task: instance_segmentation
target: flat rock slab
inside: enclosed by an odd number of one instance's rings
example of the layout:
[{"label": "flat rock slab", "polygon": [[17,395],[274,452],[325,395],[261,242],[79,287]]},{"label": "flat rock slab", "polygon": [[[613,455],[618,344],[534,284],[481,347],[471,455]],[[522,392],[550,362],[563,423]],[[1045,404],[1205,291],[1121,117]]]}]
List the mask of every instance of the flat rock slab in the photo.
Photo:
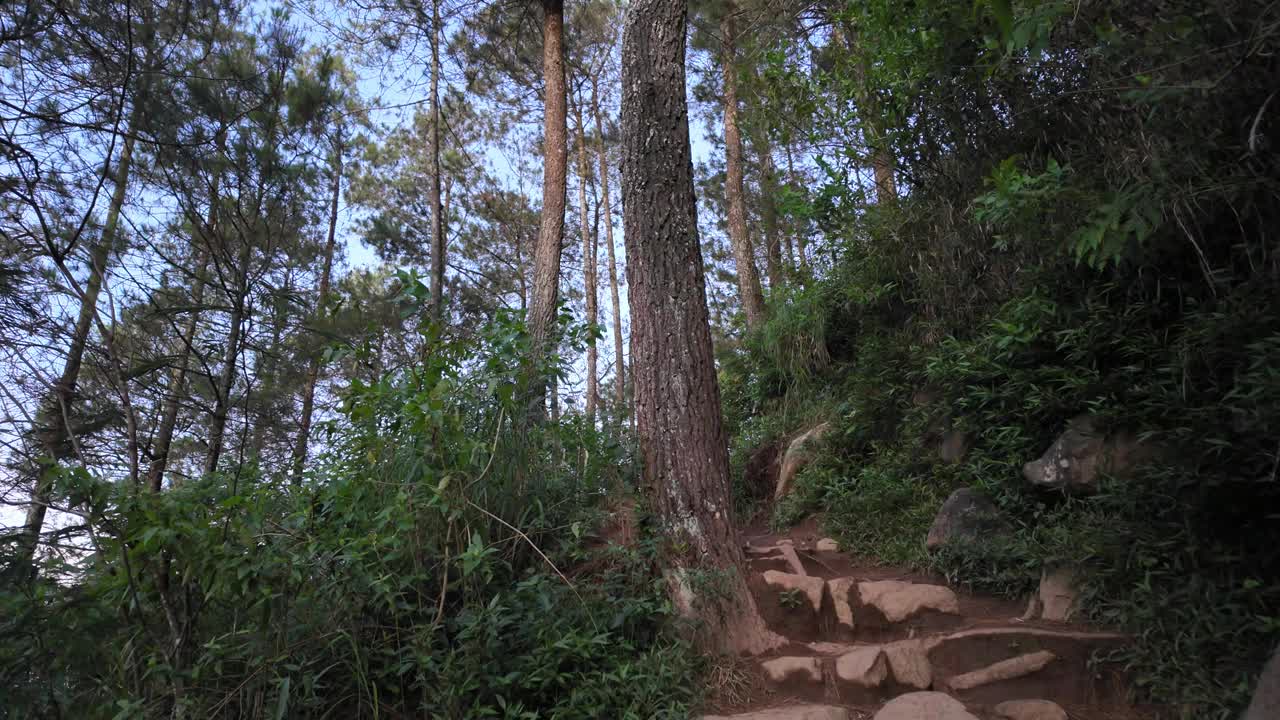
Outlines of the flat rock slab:
[{"label": "flat rock slab", "polygon": [[820,659],[815,657],[778,657],[759,663],[768,680],[776,684],[805,682],[822,684],[823,679]]},{"label": "flat rock slab", "polygon": [[842,685],[864,688],[880,688],[891,678],[898,685],[923,690],[932,686],[932,668],[927,656],[927,649],[923,642],[913,639],[880,645],[857,646],[839,656],[835,665],[837,679]]},{"label": "flat rock slab", "polygon": [[713,715],[702,716],[701,720],[852,720],[847,709],[823,705],[793,705],[729,716]]},{"label": "flat rock slab", "polygon": [[1069,716],[1063,708],[1053,702],[1045,700],[1014,700],[1001,703],[994,708],[997,720],[1068,720]]},{"label": "flat rock slab", "polygon": [[997,682],[1019,678],[1040,671],[1058,658],[1053,652],[1040,651],[1022,655],[992,664],[981,669],[955,676],[949,679],[947,684],[954,690],[967,690]]},{"label": "flat rock slab", "polygon": [[882,707],[875,715],[873,720],[980,720],[975,716],[969,713],[963,704],[946,694],[935,692],[917,692],[899,696]]},{"label": "flat rock slab", "polygon": [[821,607],[823,595],[826,583],[822,578],[770,570],[763,573],[762,578],[770,588],[781,593],[800,592],[806,597],[813,612],[817,613]]},{"label": "flat rock slab", "polygon": [[878,646],[867,646],[854,649],[836,659],[835,670],[837,679],[840,683],[869,689],[881,687],[888,678],[889,670],[888,661],[882,648]]},{"label": "flat rock slab", "polygon": [[958,600],[955,594],[949,587],[892,580],[863,582],[858,584],[858,593],[861,604],[876,608],[889,623],[898,623],[913,617],[925,611],[933,611],[945,614],[959,614]]}]

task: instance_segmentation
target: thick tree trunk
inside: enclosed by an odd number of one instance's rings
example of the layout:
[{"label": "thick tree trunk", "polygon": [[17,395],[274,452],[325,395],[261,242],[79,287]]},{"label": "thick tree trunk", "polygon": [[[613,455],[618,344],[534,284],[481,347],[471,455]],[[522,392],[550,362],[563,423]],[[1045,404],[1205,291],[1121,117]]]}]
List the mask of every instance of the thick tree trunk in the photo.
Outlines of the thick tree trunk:
[{"label": "thick tree trunk", "polygon": [[721,21],[723,78],[724,86],[724,111],[723,115],[726,162],[726,182],[725,195],[728,208],[728,233],[735,260],[740,297],[749,330],[758,327],[765,318],[765,306],[751,241],[746,223],[742,142],[737,117],[737,82],[735,58],[736,46],[736,4],[731,0],[726,3],[725,13]]},{"label": "thick tree trunk", "polygon": [[70,418],[88,339],[96,318],[98,300],[106,274],[106,268],[118,231],[120,218],[126,195],[141,108],[135,105],[117,163],[113,191],[101,235],[90,249],[89,272],[62,372],[51,388],[36,417],[36,426],[33,430],[41,456],[31,463],[32,500],[27,509],[24,525],[18,540],[13,570],[21,576],[31,577],[34,558],[46,516],[54,473],[59,462],[73,453],[75,440],[70,424]]},{"label": "thick tree trunk", "polygon": [[[175,348],[175,358],[163,406],[161,419],[151,453],[151,461],[147,473],[147,483],[152,492],[160,492],[163,486],[163,478],[167,467],[187,373],[187,366],[197,330],[200,311],[203,301],[207,268],[207,253],[200,249],[200,257],[190,291],[190,309],[188,318]],[[209,226],[214,228],[216,196],[210,210]]]},{"label": "thick tree trunk", "polygon": [[[575,117],[578,133],[578,160],[579,188],[586,323],[596,325],[598,318],[596,244],[588,206],[589,169],[586,130],[580,100],[575,102]],[[588,336],[586,355],[586,388],[585,411],[589,425],[594,427],[598,398],[598,351],[595,338],[593,334]]]},{"label": "thick tree trunk", "polygon": [[620,426],[626,405],[625,390],[625,368],[619,287],[614,241],[611,199],[609,185],[609,168],[604,139],[604,128],[599,100],[597,79],[593,77],[591,102],[598,138],[597,150],[601,188],[601,204],[603,209],[612,310],[612,325],[616,371],[615,384],[615,401],[617,405],[617,414]]},{"label": "thick tree trunk", "polygon": [[[335,146],[330,193],[330,208],[324,258],[318,285],[316,313],[316,318],[323,318],[326,311],[330,290],[333,257],[335,249],[337,217],[344,166],[343,159],[344,147],[340,128]],[[314,398],[320,370],[320,356],[314,355],[309,361],[307,374],[304,386],[299,430],[292,455],[291,479],[294,484],[300,484],[307,456],[314,409]],[[442,297],[433,291],[433,298]]]},{"label": "thick tree trunk", "polygon": [[564,62],[563,31],[563,0],[543,0],[544,148],[544,166],[540,231],[534,253],[534,279],[527,319],[531,345],[529,388],[529,416],[534,419],[545,417],[545,379],[542,375],[543,365],[552,348],[552,338],[555,328],[567,186],[567,103]]},{"label": "thick tree trunk", "polygon": [[231,403],[231,394],[236,380],[236,363],[240,353],[248,290],[249,263],[251,249],[247,238],[241,238],[241,246],[238,259],[236,285],[232,290],[232,309],[230,313],[228,335],[224,351],[222,371],[215,385],[215,403],[208,429],[208,447],[203,470],[206,475],[216,471],[223,447],[226,425]]},{"label": "thick tree trunk", "polygon": [[[622,182],[632,336],[639,441],[646,485],[655,496],[669,546],[683,548],[666,556],[666,575],[675,605],[683,615],[701,622],[695,638],[705,650],[756,653],[778,645],[779,639],[766,629],[747,586],[738,535],[733,525],[728,460],[710,332],[701,249],[699,245],[685,89],[686,3],[682,0],[638,0],[630,5],[623,33]],[[695,579],[716,576],[716,592],[707,594]]]},{"label": "thick tree trunk", "polygon": [[440,125],[441,117],[439,102],[440,54],[440,15],[439,10],[440,0],[432,0],[432,18],[430,107],[432,119],[431,141],[432,145],[432,179],[430,196],[432,246],[431,250],[432,262],[431,290],[434,315],[438,321],[444,317],[444,283],[446,260],[445,228],[443,215],[442,194]]},{"label": "thick tree trunk", "polygon": [[768,140],[767,131],[762,131],[762,138],[755,145],[760,165],[761,215],[766,246],[767,268],[770,290],[779,288],[785,284],[786,274],[783,263],[782,245],[778,231],[776,197],[777,188],[771,146]]}]

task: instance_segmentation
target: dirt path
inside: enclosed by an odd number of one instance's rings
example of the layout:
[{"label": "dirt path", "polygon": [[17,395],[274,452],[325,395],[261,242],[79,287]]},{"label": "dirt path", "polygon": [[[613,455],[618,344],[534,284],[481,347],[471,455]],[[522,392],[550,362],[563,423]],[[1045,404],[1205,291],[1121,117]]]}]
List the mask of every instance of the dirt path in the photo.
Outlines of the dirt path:
[{"label": "dirt path", "polygon": [[940,577],[859,562],[822,539],[810,521],[782,535],[751,529],[744,535],[754,597],[770,628],[789,641],[783,648],[747,661],[743,691],[722,698],[707,720],[731,717],[746,720],[1122,720],[1154,717],[1152,711],[1127,704],[1123,675],[1117,667],[1090,662],[1096,653],[1126,642],[1126,637],[1074,624],[1021,620],[1023,605],[1006,600],[963,593],[947,586]]}]

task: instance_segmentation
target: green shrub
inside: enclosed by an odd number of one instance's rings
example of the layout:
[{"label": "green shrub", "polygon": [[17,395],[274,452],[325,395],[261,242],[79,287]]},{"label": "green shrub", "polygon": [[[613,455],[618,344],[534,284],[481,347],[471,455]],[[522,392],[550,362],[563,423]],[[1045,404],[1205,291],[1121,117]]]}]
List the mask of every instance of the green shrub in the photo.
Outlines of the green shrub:
[{"label": "green shrub", "polygon": [[522,330],[511,318],[501,319],[481,334],[445,345],[409,371],[350,388],[327,454],[316,461],[305,485],[240,472],[197,479],[157,494],[79,476],[64,478],[62,493],[77,492],[95,543],[91,555],[75,567],[46,567],[35,585],[0,588],[0,684],[6,688],[6,716],[98,718],[408,716],[447,718],[684,718],[692,704],[698,669],[691,652],[668,627],[671,612],[662,581],[654,575],[654,541],[629,549],[588,550],[582,540],[599,518],[602,488],[622,492],[635,471],[624,445],[576,420],[516,432],[511,419],[525,408],[512,383],[523,361]]}]

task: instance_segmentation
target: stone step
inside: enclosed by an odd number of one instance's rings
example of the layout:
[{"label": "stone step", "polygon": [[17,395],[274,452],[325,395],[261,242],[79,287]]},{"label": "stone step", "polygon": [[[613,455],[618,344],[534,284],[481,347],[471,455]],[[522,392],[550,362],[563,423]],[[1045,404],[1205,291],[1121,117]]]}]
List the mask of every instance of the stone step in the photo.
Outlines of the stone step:
[{"label": "stone step", "polygon": [[1016,626],[973,628],[925,639],[937,689],[947,689],[967,702],[991,704],[1014,698],[1039,698],[1069,705],[1123,702],[1124,694],[1120,667],[1090,664],[1095,651],[1113,648],[1126,640],[1124,636],[1114,634],[1062,631]]},{"label": "stone step", "polygon": [[1098,686],[1098,675],[1087,663],[1092,651],[1122,637],[1106,633],[1081,633],[1014,626],[976,627],[944,634],[876,643],[840,643],[820,641],[791,646],[791,654],[759,660],[764,678],[775,691],[807,699],[837,699],[848,703],[871,704],[903,694],[927,690],[945,691],[965,700],[990,704],[1014,698],[1039,697],[1059,702],[1080,703],[1100,699],[1115,699],[1105,686]]},{"label": "stone step", "polygon": [[825,663],[822,658],[805,656],[781,656],[761,661],[759,665],[768,683],[776,691],[794,697],[810,699],[823,699],[825,695]]},{"label": "stone step", "polygon": [[[769,569],[752,576],[757,605],[770,628],[793,641],[809,642],[821,639],[836,641],[885,641],[899,639],[922,632],[951,629],[961,622],[958,597],[946,586],[892,580],[882,581],[862,581],[847,577],[824,579],[801,573]],[[785,554],[780,551],[774,555],[761,556],[782,565],[788,563]]]},{"label": "stone step", "polygon": [[804,705],[791,705],[727,716],[717,715],[704,715],[700,720],[852,720],[849,711],[840,707],[825,705],[806,704]]},{"label": "stone step", "polygon": [[883,706],[874,716],[873,720],[979,720],[976,716],[968,712],[964,704],[946,694],[937,692],[917,692],[899,696]]}]

